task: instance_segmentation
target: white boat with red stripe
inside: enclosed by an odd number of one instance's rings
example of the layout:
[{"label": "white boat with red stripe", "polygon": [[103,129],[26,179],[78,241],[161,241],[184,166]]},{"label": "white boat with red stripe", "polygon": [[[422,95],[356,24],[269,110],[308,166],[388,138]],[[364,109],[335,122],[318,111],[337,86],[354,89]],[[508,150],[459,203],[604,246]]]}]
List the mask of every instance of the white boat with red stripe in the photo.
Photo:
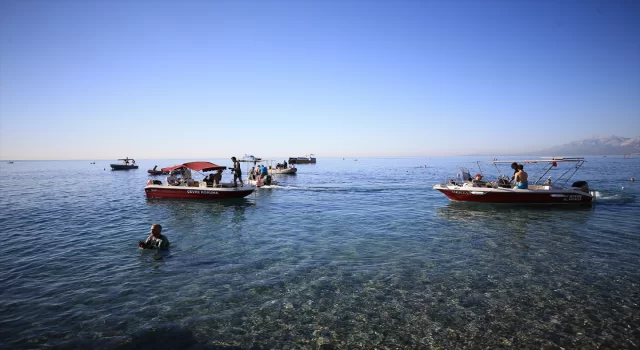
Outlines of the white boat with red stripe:
[{"label": "white boat with red stripe", "polygon": [[[461,168],[461,175],[451,179],[444,183],[435,185],[433,188],[443,193],[451,200],[465,202],[496,203],[549,204],[591,204],[595,197],[595,191],[591,191],[586,181],[577,181],[568,186],[570,180],[577,171],[582,168],[585,162],[583,158],[552,157],[532,160],[516,160],[502,161],[496,160],[485,162],[477,162],[479,171],[475,180],[471,178],[469,171],[465,168]],[[502,173],[501,166],[507,166],[514,163],[525,165],[525,170],[529,175],[529,184],[527,189],[516,188],[509,177]],[[498,171],[498,175],[495,181],[487,181],[488,177],[483,174],[482,165],[493,165]]]},{"label": "white boat with red stripe", "polygon": [[149,180],[145,187],[145,191],[147,198],[177,199],[189,199],[212,200],[224,199],[243,198],[254,192],[255,187],[245,183],[244,186],[236,186],[232,183],[223,183],[215,184],[211,182],[199,181],[191,179],[191,170],[199,173],[211,171],[224,170],[226,166],[220,166],[209,162],[199,161],[181,164],[166,168],[162,168],[162,172],[170,173],[180,171],[184,176],[171,184],[170,185],[168,180],[164,183],[158,180]]}]

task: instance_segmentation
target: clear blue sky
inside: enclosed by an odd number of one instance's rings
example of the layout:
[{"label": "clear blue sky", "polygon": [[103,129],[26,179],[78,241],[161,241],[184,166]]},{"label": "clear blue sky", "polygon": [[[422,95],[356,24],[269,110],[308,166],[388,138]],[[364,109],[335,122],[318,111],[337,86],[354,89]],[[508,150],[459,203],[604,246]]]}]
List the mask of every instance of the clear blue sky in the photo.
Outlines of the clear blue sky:
[{"label": "clear blue sky", "polygon": [[318,157],[451,155],[483,152],[520,153],[594,136],[640,137],[640,1],[203,1],[4,1],[0,2],[0,157],[4,159],[113,159],[125,156],[140,158],[215,158],[248,153],[266,157],[285,157],[315,153]]}]

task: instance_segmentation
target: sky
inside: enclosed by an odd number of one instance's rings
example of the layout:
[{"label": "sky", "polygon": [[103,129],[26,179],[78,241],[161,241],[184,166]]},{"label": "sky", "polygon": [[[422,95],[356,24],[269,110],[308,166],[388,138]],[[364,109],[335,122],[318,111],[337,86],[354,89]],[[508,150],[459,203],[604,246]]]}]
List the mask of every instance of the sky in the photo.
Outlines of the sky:
[{"label": "sky", "polygon": [[249,155],[280,158],[314,153],[318,157],[353,157],[438,156],[484,153],[519,154],[595,136],[640,137],[640,1],[366,1],[362,0],[324,1],[162,1],[0,0],[0,159],[116,159],[126,156],[138,159],[205,159]]}]

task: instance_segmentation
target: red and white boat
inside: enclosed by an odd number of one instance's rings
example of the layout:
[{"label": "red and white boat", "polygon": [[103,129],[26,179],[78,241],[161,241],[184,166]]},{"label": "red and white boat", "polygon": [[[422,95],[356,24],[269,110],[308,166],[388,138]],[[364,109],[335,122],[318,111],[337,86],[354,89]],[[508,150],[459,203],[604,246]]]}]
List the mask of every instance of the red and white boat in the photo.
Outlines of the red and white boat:
[{"label": "red and white boat", "polygon": [[[571,186],[567,186],[570,179],[584,165],[584,158],[561,158],[557,157],[537,160],[501,161],[477,162],[481,177],[486,179],[482,172],[482,164],[493,164],[499,172],[496,181],[483,181],[473,180],[466,169],[462,168],[462,176],[449,180],[445,183],[436,185],[432,188],[443,193],[451,200],[466,202],[540,204],[587,204],[592,203],[596,192],[591,192],[586,181],[575,181]],[[525,164],[525,170],[528,174],[529,182],[528,189],[517,189],[501,171],[499,166],[508,166],[513,163]],[[530,169],[538,167],[537,171]]]},{"label": "red and white boat", "polygon": [[[195,181],[189,176],[180,180],[180,185],[170,185],[157,180],[149,180],[145,188],[146,198],[183,199],[203,199],[210,200],[239,198],[243,198],[251,194],[256,188],[247,184],[241,187],[236,187],[231,183],[220,183],[218,186],[210,185],[203,181]],[[162,168],[162,172],[171,173],[169,172],[181,170],[185,173],[191,173],[191,171],[202,172],[221,170],[227,169],[225,166],[221,166],[208,162],[199,161],[181,164],[166,168]]]}]

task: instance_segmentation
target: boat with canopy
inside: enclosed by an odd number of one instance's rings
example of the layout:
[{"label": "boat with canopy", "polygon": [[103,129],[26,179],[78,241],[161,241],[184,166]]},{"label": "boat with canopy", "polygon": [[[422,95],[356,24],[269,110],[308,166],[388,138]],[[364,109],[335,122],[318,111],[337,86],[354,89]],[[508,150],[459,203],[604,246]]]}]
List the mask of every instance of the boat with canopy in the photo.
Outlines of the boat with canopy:
[{"label": "boat with canopy", "polygon": [[216,171],[219,175],[228,167],[217,165],[213,163],[201,161],[195,161],[176,165],[170,167],[162,168],[161,171],[172,174],[180,173],[182,176],[178,178],[171,175],[167,179],[166,184],[158,180],[149,180],[145,188],[146,198],[182,199],[220,199],[243,198],[247,196],[253,192],[256,188],[248,184],[237,188],[233,183],[216,183],[212,181],[195,181],[192,177],[192,171],[200,174],[204,177],[204,172]]},{"label": "boat with canopy", "polygon": [[[449,179],[444,183],[435,185],[433,189],[440,191],[453,201],[492,203],[562,204],[591,204],[595,196],[595,192],[590,190],[586,181],[577,181],[568,186],[570,180],[577,171],[583,167],[584,158],[551,157],[542,159],[501,161],[495,160],[486,162],[482,161],[477,162],[479,172],[473,180],[468,169],[461,167],[461,173],[455,178]],[[528,174],[529,184],[527,189],[520,189],[513,186],[510,177],[504,174],[501,169],[514,163],[525,165],[525,170]],[[483,165],[493,165],[499,174],[495,181],[487,181],[482,169]]]},{"label": "boat with canopy", "polygon": [[135,160],[127,157],[124,159],[118,159],[119,163],[115,164],[110,164],[112,170],[123,170],[138,169],[138,165],[136,165]]}]

